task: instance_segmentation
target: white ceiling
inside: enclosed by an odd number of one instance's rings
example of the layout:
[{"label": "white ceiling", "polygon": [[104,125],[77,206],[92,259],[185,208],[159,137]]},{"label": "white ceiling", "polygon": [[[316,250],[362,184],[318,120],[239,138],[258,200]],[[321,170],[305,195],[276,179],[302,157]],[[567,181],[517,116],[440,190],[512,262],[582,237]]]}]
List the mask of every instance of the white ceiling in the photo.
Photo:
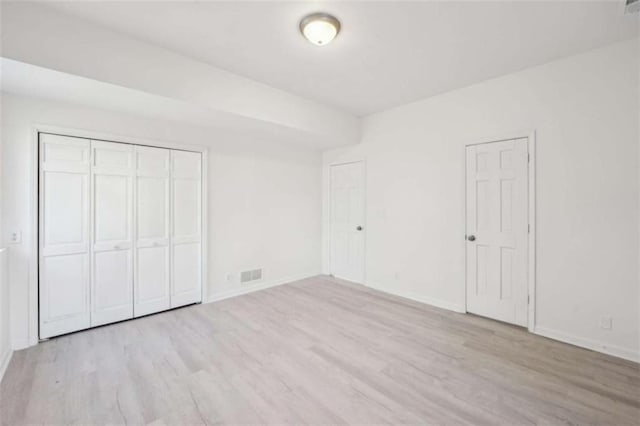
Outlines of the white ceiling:
[{"label": "white ceiling", "polygon": [[[175,2],[153,1],[129,2],[47,2],[47,6],[211,64],[284,90],[337,107],[361,116],[601,46],[638,35],[639,14],[624,16],[624,0],[600,1],[430,2],[357,2],[345,1],[323,2],[245,2]],[[325,11],[336,15],[342,21],[342,32],[330,46],[314,47],[300,36],[297,25],[302,16],[313,11]]]}]

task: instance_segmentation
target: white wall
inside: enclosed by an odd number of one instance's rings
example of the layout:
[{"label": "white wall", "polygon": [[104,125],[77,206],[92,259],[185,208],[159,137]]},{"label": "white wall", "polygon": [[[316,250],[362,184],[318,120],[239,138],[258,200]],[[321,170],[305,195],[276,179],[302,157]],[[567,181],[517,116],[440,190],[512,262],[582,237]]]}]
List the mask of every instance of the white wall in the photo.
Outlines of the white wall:
[{"label": "white wall", "polygon": [[[631,40],[461,89],[366,117],[361,145],[325,152],[324,165],[337,161],[367,158],[367,213],[366,284],[453,309],[464,309],[463,147],[465,143],[535,129],[537,138],[537,305],[536,330],[547,335],[640,361],[639,193],[639,69],[638,40]],[[600,316],[613,316],[613,331],[600,330]],[[325,166],[325,208],[326,212],[326,170]]]},{"label": "white wall", "polygon": [[[38,323],[28,319],[28,293],[30,281],[30,266],[38,260],[31,256],[29,242],[33,236],[32,221],[36,206],[31,205],[34,159],[32,130],[35,123],[148,139],[210,146],[208,176],[209,217],[208,298],[213,299],[235,294],[250,287],[238,283],[237,272],[246,269],[264,268],[262,285],[286,281],[320,273],[321,197],[321,156],[319,152],[301,148],[302,144],[277,144],[245,139],[213,130],[56,102],[39,100],[2,94],[3,175],[4,230],[22,230],[24,243],[10,246],[10,272],[12,342],[15,349],[28,346],[29,326],[33,331]],[[227,274],[233,274],[228,281]]]}]

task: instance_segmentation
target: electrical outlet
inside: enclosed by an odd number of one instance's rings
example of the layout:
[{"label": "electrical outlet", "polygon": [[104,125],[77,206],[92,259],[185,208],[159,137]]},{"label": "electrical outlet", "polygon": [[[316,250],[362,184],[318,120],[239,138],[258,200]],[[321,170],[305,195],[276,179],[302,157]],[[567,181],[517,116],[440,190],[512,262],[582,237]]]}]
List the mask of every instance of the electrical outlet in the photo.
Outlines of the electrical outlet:
[{"label": "electrical outlet", "polygon": [[12,231],[9,236],[9,243],[12,244],[20,244],[22,241],[22,234],[20,230],[16,230],[18,231]]},{"label": "electrical outlet", "polygon": [[612,317],[610,316],[602,316],[600,320],[600,325],[601,329],[606,330],[611,330],[612,328]]}]

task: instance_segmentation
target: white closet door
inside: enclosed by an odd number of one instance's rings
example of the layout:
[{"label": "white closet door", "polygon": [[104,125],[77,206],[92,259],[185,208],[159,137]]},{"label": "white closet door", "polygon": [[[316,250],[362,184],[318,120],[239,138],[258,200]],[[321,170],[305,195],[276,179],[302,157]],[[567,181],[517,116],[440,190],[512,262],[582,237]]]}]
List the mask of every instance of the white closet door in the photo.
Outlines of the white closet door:
[{"label": "white closet door", "polygon": [[171,190],[172,196],[172,269],[171,292],[171,308],[202,301],[201,286],[201,228],[201,153],[171,150],[171,156],[172,171],[171,176],[172,186]]},{"label": "white closet door", "polygon": [[39,300],[40,318],[40,338],[46,338],[90,327],[89,282],[89,248],[90,244],[89,229],[89,191],[90,145],[89,140],[45,134],[40,134],[39,212],[40,276]]},{"label": "white closet door", "polygon": [[133,317],[133,263],[132,259],[133,239],[133,149],[132,145],[98,141],[91,141],[92,155],[92,220],[93,230],[91,299],[92,303],[91,325],[95,326],[126,319]]},{"label": "white closet door", "polygon": [[134,313],[136,317],[168,309],[170,308],[170,249],[169,245],[170,223],[170,150],[166,149],[136,146],[135,150],[136,162],[136,228]]}]

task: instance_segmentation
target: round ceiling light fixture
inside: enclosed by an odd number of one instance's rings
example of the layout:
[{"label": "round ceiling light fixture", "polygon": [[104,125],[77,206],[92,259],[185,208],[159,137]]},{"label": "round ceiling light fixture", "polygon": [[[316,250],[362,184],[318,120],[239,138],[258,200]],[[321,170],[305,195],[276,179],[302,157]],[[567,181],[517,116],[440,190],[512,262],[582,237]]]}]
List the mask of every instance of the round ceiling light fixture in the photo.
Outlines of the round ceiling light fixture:
[{"label": "round ceiling light fixture", "polygon": [[314,13],[304,17],[300,22],[299,28],[304,37],[312,43],[319,46],[323,46],[330,43],[335,38],[339,32],[341,27],[340,23],[336,17],[326,13]]}]

